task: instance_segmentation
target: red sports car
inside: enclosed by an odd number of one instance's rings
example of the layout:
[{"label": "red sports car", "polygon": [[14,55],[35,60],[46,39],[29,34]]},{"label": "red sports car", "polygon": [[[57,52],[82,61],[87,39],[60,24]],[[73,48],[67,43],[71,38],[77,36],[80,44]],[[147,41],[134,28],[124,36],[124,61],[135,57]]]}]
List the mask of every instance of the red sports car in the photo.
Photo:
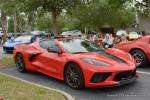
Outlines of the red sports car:
[{"label": "red sports car", "polygon": [[146,65],[150,60],[150,35],[146,35],[148,36],[145,36],[136,40],[135,40],[131,42],[122,43],[116,44],[116,48],[121,49],[119,50],[123,50],[130,53],[134,58],[138,67],[142,67]]},{"label": "red sports car", "polygon": [[93,42],[84,39],[72,37],[68,37],[64,38],[58,38],[46,40],[42,40],[41,42],[36,42],[28,44],[22,44],[15,47],[14,52],[14,57],[18,72],[35,71],[40,72],[64,81],[72,88],[76,89],[80,89],[84,87],[99,87],[116,86],[132,82],[136,79],[137,75],[136,74],[136,69],[134,60],[129,54],[124,52],[117,49],[108,49],[105,51],[96,44]]}]

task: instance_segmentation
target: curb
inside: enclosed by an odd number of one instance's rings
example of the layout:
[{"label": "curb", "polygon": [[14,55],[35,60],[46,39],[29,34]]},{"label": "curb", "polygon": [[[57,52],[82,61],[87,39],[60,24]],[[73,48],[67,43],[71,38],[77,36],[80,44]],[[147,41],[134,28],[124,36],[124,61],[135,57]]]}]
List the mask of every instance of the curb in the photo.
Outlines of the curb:
[{"label": "curb", "polygon": [[57,92],[63,95],[68,99],[66,100],[75,100],[75,98],[74,98],[69,94],[63,91],[51,88],[41,85],[27,81],[20,78],[18,78],[14,76],[13,76],[3,73],[0,72],[0,75],[2,75],[10,77],[21,81],[29,84],[37,86],[43,88]]},{"label": "curb", "polygon": [[[15,66],[15,64],[11,65],[7,65],[3,66],[5,65],[0,65],[0,69],[11,68],[16,67]],[[13,66],[14,67],[12,67],[12,66]]]}]

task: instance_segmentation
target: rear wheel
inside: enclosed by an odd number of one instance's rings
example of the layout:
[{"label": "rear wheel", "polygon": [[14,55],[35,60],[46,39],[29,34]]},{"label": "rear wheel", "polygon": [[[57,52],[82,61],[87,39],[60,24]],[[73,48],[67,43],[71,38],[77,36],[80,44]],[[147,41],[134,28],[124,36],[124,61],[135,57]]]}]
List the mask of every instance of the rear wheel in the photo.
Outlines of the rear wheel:
[{"label": "rear wheel", "polygon": [[65,77],[65,80],[66,82],[69,86],[70,87],[74,89],[80,89],[84,88],[84,77],[82,71],[78,65],[74,63],[70,63],[65,69],[64,73]]},{"label": "rear wheel", "polygon": [[143,51],[139,50],[133,50],[131,53],[131,54],[135,60],[137,65],[137,67],[144,67],[148,62],[147,57]]},{"label": "rear wheel", "polygon": [[16,66],[18,71],[24,73],[22,72],[26,72],[24,59],[22,54],[17,54],[16,59]]}]

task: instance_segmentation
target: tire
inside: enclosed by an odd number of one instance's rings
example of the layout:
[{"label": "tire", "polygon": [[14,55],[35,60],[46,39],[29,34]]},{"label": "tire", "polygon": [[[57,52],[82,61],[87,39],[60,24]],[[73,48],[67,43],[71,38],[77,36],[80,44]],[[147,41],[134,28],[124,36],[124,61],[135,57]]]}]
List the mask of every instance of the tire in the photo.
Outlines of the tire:
[{"label": "tire", "polygon": [[17,54],[16,57],[16,66],[18,71],[22,73],[26,72],[25,64],[24,59],[22,54]]},{"label": "tire", "polygon": [[137,65],[137,67],[142,67],[146,66],[148,62],[147,57],[143,51],[141,50],[135,49],[137,50],[133,50],[131,53],[131,54],[136,61]]},{"label": "tire", "polygon": [[85,87],[84,84],[84,76],[82,71],[79,66],[80,65],[78,65],[74,63],[72,63],[68,64],[68,65],[65,69],[64,73],[65,81],[68,85],[70,87],[74,89],[83,89]]}]

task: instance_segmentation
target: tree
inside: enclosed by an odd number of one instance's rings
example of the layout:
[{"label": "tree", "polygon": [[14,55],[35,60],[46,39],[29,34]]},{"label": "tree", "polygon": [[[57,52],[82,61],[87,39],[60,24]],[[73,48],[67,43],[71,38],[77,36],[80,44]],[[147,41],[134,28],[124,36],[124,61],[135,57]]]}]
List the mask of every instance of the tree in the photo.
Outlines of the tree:
[{"label": "tree", "polygon": [[36,24],[35,24],[37,29],[40,30],[47,31],[45,32],[49,32],[52,30],[50,29],[52,22],[52,20],[49,16],[49,14],[45,14],[42,16],[37,16],[36,19]]},{"label": "tree", "polygon": [[5,42],[7,37],[7,17],[5,11],[1,10],[1,15],[2,25],[3,37],[3,42]]},{"label": "tree", "polygon": [[93,30],[97,30],[101,27],[108,26],[110,27],[123,28],[127,27],[133,24],[134,22],[134,16],[135,18],[134,12],[132,7],[129,7],[129,3],[127,3],[131,0],[91,0],[91,1],[87,3],[89,4],[85,3],[84,5],[81,5],[72,11],[72,16],[78,19],[80,21],[75,21],[79,24],[76,24],[81,26],[78,26],[82,28],[82,30],[86,27],[88,29]]},{"label": "tree", "polygon": [[14,20],[11,16],[11,18],[9,18],[8,23],[8,32],[14,32]]},{"label": "tree", "polygon": [[79,3],[82,1],[78,0],[18,0],[18,2],[21,2],[26,11],[39,11],[39,10],[43,11],[47,13],[50,13],[51,16],[49,17],[52,17],[52,24],[53,22],[52,26],[53,24],[52,28],[52,32],[56,34],[54,35],[57,35],[57,19],[59,15],[60,15],[63,10],[69,10],[74,7]]},{"label": "tree", "polygon": [[8,7],[8,2],[4,2],[4,0],[0,0],[0,4],[1,14],[1,23],[2,21],[1,25],[2,23],[1,27],[2,25],[3,37],[3,42],[5,42],[7,37],[7,13],[9,12],[9,8],[6,8],[7,5]]},{"label": "tree", "polygon": [[145,14],[146,16],[150,17],[150,0],[142,0],[142,2],[138,1],[140,0],[135,0],[136,3],[135,4],[136,10],[141,13]]},{"label": "tree", "polygon": [[8,27],[7,26],[7,16],[12,16],[13,15],[15,20],[14,21],[14,33],[16,33],[17,21],[16,17],[17,15],[16,14],[18,6],[19,8],[17,0],[0,0],[0,6],[2,17],[1,16],[2,22],[2,28],[4,36],[4,40],[3,38],[4,42],[6,41],[7,31]]}]

